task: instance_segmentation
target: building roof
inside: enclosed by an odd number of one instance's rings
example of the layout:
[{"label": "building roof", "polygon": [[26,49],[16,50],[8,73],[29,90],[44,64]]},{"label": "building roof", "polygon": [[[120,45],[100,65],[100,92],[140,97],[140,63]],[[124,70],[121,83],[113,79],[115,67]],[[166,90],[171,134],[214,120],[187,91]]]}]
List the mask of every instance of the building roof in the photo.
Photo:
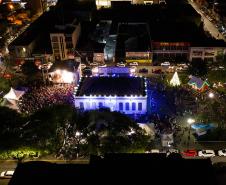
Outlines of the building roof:
[{"label": "building roof", "polygon": [[81,96],[85,95],[87,96],[94,95],[98,95],[105,96],[103,95],[110,96],[122,96],[141,95],[145,95],[145,88],[144,79],[139,77],[84,77],[81,82],[78,90],[76,94],[76,96]]},{"label": "building roof", "polygon": [[71,26],[64,25],[60,26],[54,26],[53,30],[52,28],[50,32],[53,33],[60,33],[71,34],[75,31],[76,27],[77,26]]},{"label": "building roof", "polygon": [[83,52],[81,51],[88,52],[99,52],[103,53],[104,51],[105,44],[103,43],[99,43],[96,41],[91,39],[92,35],[95,31],[95,27],[96,25],[91,22],[83,22],[82,24],[81,22],[81,27],[82,33],[79,38],[76,48],[77,50]]},{"label": "building roof", "polygon": [[148,29],[148,27],[146,23],[127,23],[123,24],[121,22],[118,26],[118,32],[116,48],[118,48],[115,50],[121,50],[125,49],[125,52],[129,52],[129,51],[133,52],[140,51],[146,51],[150,50],[150,39]]},{"label": "building roof", "polygon": [[187,184],[194,184],[217,185],[216,178],[210,159],[183,159],[176,155],[172,155],[167,157],[163,154],[109,154],[104,156],[104,158],[96,157],[91,157],[90,164],[57,164],[46,162],[39,162],[41,161],[19,163],[9,184],[10,185],[40,185],[49,184],[62,185],[85,184],[83,185],[92,184],[106,185],[106,181],[110,185],[121,184],[146,185],[157,184],[172,184],[176,185]]},{"label": "building roof", "polygon": [[207,85],[209,84],[205,81],[204,81],[200,78],[193,76],[192,76],[188,83],[190,85],[194,85],[199,89],[200,89],[204,86],[203,85],[207,84]]},{"label": "building roof", "polygon": [[72,34],[76,28],[79,23],[77,18],[75,17],[76,16],[70,13],[65,13],[65,12],[63,13],[57,13],[55,17],[56,17],[55,24],[51,29],[50,32],[53,33],[59,33]]},{"label": "building roof", "polygon": [[39,39],[42,33],[46,32],[50,29],[53,24],[54,17],[54,13],[51,11],[43,13],[37,20],[36,20],[32,23],[31,24],[25,31],[14,40],[10,45],[15,46],[13,45],[20,46],[24,46],[28,45],[35,40]]},{"label": "building roof", "polygon": [[49,70],[50,73],[53,72],[58,69],[62,70],[66,70],[70,72],[75,72],[76,69],[77,71],[79,64],[80,66],[80,63],[73,60],[67,60],[63,61],[55,61]]},{"label": "building roof", "polygon": [[32,53],[33,55],[42,54],[51,54],[53,53],[50,39],[50,35],[47,33],[44,34],[40,37],[42,38],[37,40],[39,41],[37,41],[33,51]]}]

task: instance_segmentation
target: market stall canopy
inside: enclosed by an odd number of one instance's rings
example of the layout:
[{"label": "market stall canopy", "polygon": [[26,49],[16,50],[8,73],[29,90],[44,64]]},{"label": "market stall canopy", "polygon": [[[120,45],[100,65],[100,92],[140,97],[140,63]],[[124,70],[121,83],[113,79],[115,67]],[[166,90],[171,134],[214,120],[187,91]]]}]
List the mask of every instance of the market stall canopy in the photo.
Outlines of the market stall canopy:
[{"label": "market stall canopy", "polygon": [[20,91],[16,90],[11,87],[10,91],[4,96],[5,99],[12,100],[18,100],[22,97],[25,92],[24,91]]},{"label": "market stall canopy", "polygon": [[18,108],[17,100],[7,99],[6,99],[2,102],[2,106],[9,107],[7,108],[13,109],[19,111],[19,106]]},{"label": "market stall canopy", "polygon": [[191,76],[190,81],[189,79],[188,85],[193,86],[191,87],[197,90],[202,92],[208,89],[209,85],[207,81],[206,80],[204,81],[200,78],[193,76]]}]

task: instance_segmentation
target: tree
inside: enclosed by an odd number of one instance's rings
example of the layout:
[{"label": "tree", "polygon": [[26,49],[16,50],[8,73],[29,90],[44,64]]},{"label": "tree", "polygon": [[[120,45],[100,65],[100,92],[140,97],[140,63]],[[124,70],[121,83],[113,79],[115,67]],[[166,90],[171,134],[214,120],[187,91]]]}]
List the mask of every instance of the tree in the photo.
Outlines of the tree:
[{"label": "tree", "polygon": [[68,105],[55,105],[40,110],[36,112],[29,117],[30,123],[26,126],[25,131],[26,135],[25,136],[28,141],[29,139],[31,143],[40,147],[46,147],[52,151],[56,151],[61,147],[62,143],[62,138],[64,141],[65,133],[65,129],[66,125],[72,123],[75,118],[76,114],[76,110],[72,107]]},{"label": "tree", "polygon": [[5,91],[5,92],[9,90],[10,90],[10,84],[9,80],[8,80],[4,78],[0,78],[0,91]]},{"label": "tree", "polygon": [[190,65],[188,70],[189,72],[189,74],[200,77],[205,77],[207,74],[208,70],[206,62],[200,59],[195,59],[194,61],[193,59]]},{"label": "tree", "polygon": [[[100,154],[116,152],[128,152],[135,151],[139,149],[145,149],[148,145],[150,138],[146,136],[142,129],[131,119],[125,115],[118,112],[103,111],[94,110],[96,111],[92,111],[86,112],[82,115],[80,124],[86,127],[84,130],[89,139],[87,140],[88,146],[88,154],[96,153]],[[95,138],[95,141],[91,140]]]},{"label": "tree", "polygon": [[1,119],[0,126],[0,147],[3,148],[13,148],[17,146],[22,143],[22,140],[20,138],[20,133],[21,133],[20,129],[25,122],[25,120],[19,113],[14,110],[10,109],[6,107],[0,107],[0,115]]},{"label": "tree", "polygon": [[37,67],[34,63],[35,62],[25,62],[21,67],[22,73],[27,77],[27,81],[31,81],[39,79],[41,79],[41,72],[39,71]]}]

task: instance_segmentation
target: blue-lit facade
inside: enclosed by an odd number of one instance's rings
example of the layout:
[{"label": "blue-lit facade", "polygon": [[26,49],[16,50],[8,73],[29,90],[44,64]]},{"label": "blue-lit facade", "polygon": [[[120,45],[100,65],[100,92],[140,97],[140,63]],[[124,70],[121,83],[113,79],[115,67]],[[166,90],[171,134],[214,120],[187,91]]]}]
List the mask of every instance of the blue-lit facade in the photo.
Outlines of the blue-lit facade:
[{"label": "blue-lit facade", "polygon": [[[105,107],[109,108],[112,111],[117,111],[121,112],[125,114],[137,114],[141,115],[147,113],[147,86],[146,79],[142,77],[125,77],[127,81],[131,81],[133,83],[132,79],[133,80],[139,80],[143,83],[142,86],[142,93],[136,93],[133,90],[125,92],[125,94],[121,93],[120,94],[116,93],[115,94],[111,93],[103,94],[104,90],[99,94],[96,93],[95,89],[94,90],[95,93],[93,95],[92,93],[84,94],[79,93],[79,89],[86,84],[83,84],[81,79],[79,84],[75,89],[75,102],[74,100],[75,107],[79,108],[83,110],[93,110]],[[117,77],[108,77],[109,81],[113,81],[115,78],[117,81]],[[101,79],[103,77],[89,77],[92,78],[99,78]],[[96,87],[91,86],[91,88],[95,88]],[[115,88],[121,88],[116,86],[115,86]],[[104,89],[107,86],[103,86]],[[128,92],[132,92],[129,95]]]}]

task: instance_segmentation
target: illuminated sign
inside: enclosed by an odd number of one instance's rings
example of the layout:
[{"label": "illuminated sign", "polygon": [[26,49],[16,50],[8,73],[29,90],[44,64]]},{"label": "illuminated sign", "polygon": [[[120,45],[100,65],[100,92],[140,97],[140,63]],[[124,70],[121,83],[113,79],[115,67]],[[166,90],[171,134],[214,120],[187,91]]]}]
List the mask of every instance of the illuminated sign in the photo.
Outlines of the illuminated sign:
[{"label": "illuminated sign", "polygon": [[141,63],[150,63],[153,61],[150,59],[129,59],[125,61],[128,63],[136,62]]}]

